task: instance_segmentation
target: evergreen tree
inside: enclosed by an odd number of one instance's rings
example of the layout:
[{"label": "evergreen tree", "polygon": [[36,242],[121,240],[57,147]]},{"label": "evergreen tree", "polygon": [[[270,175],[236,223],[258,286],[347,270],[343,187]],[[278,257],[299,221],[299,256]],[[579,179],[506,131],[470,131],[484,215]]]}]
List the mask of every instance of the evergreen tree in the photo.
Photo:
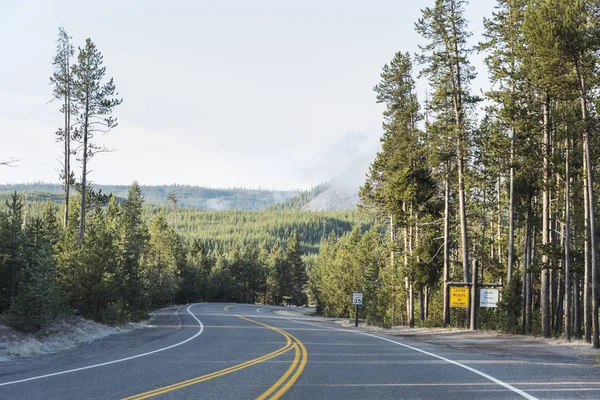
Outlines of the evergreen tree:
[{"label": "evergreen tree", "polygon": [[[144,199],[139,185],[135,181],[129,189],[127,200],[121,205],[117,241],[118,253],[117,264],[120,286],[120,297],[123,301],[125,309],[134,315],[139,314],[140,318],[145,313],[147,305],[144,300],[142,279],[140,274],[142,257],[147,250],[149,235],[148,229],[142,217]],[[110,201],[115,202],[114,198]]]},{"label": "evergreen tree", "polygon": [[35,218],[28,223],[24,232],[24,243],[23,250],[25,266],[23,270],[20,288],[11,307],[6,314],[6,324],[16,329],[28,332],[34,332],[39,330],[64,310],[63,296],[57,282],[56,261],[54,255],[54,247],[59,237],[59,228],[55,216],[55,211],[52,207],[48,207],[44,214],[44,218]]},{"label": "evergreen tree", "polygon": [[53,94],[55,99],[62,102],[60,110],[64,115],[64,126],[56,131],[57,140],[64,142],[63,156],[64,154],[62,177],[64,193],[64,203],[63,226],[66,227],[68,221],[69,207],[70,188],[73,182],[73,177],[70,162],[72,150],[71,149],[71,137],[72,131],[71,120],[72,108],[71,103],[72,91],[72,71],[71,60],[74,55],[74,48],[71,42],[71,38],[64,28],[60,27],[57,42],[56,54],[52,63],[55,69],[50,79],[50,83],[54,85]]},{"label": "evergreen tree", "polygon": [[150,229],[150,238],[148,251],[144,254],[142,275],[144,282],[144,289],[149,301],[150,307],[160,307],[174,302],[176,293],[178,292],[180,283],[180,272],[185,264],[185,255],[183,251],[183,247],[177,234],[168,225],[164,214],[159,214],[154,220]]},{"label": "evergreen tree", "polygon": [[117,120],[112,115],[113,109],[123,101],[114,96],[118,95],[112,78],[105,83],[104,78],[106,69],[103,65],[103,57],[92,41],[88,37],[84,48],[79,48],[77,64],[73,66],[72,89],[72,105],[76,112],[77,118],[73,138],[81,144],[80,159],[82,163],[81,190],[82,195],[80,208],[79,233],[79,240],[83,240],[85,225],[86,200],[88,187],[87,176],[89,172],[88,165],[89,159],[99,152],[107,151],[107,149],[94,143],[93,139],[96,134],[108,132],[117,125]]},{"label": "evergreen tree", "polygon": [[22,278],[22,274],[25,267],[24,250],[25,238],[23,230],[23,202],[20,196],[15,191],[5,204],[8,211],[0,212],[0,312],[4,311],[10,307],[16,297]]},{"label": "evergreen tree", "polygon": [[298,236],[294,230],[289,238],[286,251],[286,263],[290,271],[292,282],[290,296],[290,301],[292,305],[304,305],[306,302],[305,288],[307,281],[306,269],[301,257],[301,251]]},{"label": "evergreen tree", "polygon": [[417,59],[426,66],[422,71],[422,75],[426,76],[433,89],[435,101],[430,103],[429,107],[433,112],[444,113],[449,99],[453,113],[453,119],[448,121],[451,127],[455,144],[454,148],[458,183],[458,199],[459,205],[461,257],[465,282],[470,280],[469,248],[467,218],[465,176],[467,172],[466,160],[469,156],[469,123],[466,112],[471,104],[478,100],[469,93],[469,83],[475,76],[474,70],[469,61],[469,55],[473,52],[467,45],[467,40],[470,34],[467,30],[467,23],[464,17],[465,0],[436,0],[434,6],[423,9],[423,17],[416,23],[416,29],[429,43],[420,48],[422,52]]}]

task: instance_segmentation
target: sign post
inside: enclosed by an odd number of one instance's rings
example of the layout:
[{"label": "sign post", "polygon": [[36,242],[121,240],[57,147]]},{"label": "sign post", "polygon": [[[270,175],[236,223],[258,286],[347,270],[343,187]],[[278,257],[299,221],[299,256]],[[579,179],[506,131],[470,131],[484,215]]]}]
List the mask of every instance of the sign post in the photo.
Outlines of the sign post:
[{"label": "sign post", "polygon": [[357,292],[353,293],[353,304],[355,307],[355,327],[358,327],[358,306],[363,304],[362,303],[363,297],[362,293],[358,293]]}]

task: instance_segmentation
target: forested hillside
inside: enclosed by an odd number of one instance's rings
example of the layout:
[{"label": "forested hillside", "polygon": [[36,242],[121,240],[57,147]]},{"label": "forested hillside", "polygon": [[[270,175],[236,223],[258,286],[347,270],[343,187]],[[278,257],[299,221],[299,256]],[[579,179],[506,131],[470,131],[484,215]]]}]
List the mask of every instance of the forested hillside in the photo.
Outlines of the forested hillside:
[{"label": "forested hillside", "polygon": [[64,228],[59,222],[61,211],[51,202],[40,203],[30,202],[26,209],[22,197],[15,193],[0,208],[0,313],[5,312],[5,322],[19,329],[35,332],[57,315],[74,310],[89,318],[110,323],[143,318],[150,309],[175,302],[186,302],[207,300],[307,304],[305,256],[317,253],[319,245],[326,235],[341,236],[356,224],[359,231],[369,228],[367,223],[360,223],[357,212],[323,213],[292,211],[206,211],[144,205],[142,189],[134,183],[125,199],[118,203],[113,195],[107,202],[89,197],[83,239],[79,239],[79,201],[77,197],[71,199],[69,218]]},{"label": "forested hillside", "polygon": [[[303,192],[299,191],[281,191],[237,188],[221,189],[183,185],[142,186],[145,200],[148,204],[161,205],[168,205],[174,201],[178,207],[192,208],[208,210],[226,210],[230,209],[251,210],[257,210],[275,204],[286,201]],[[16,184],[0,185],[0,197],[5,197],[16,191],[32,200],[43,200],[48,199],[60,203],[62,199],[63,188],[57,184],[33,183],[31,184]],[[109,185],[91,184],[93,190],[100,191],[104,194],[112,194],[119,198],[125,198],[129,187],[121,185]]]}]

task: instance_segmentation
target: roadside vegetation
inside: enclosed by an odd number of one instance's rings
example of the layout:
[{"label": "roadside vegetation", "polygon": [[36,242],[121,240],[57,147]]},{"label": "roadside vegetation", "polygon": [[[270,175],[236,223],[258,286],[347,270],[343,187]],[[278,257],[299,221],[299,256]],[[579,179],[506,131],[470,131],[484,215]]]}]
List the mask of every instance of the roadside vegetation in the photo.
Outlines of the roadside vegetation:
[{"label": "roadside vegetation", "polygon": [[[399,51],[383,69],[380,82],[375,86],[377,101],[385,105],[382,147],[360,192],[363,207],[377,211],[386,235],[350,233],[337,240],[331,237],[321,251],[310,274],[310,284],[321,309],[328,315],[352,314],[349,292],[364,291],[366,319],[382,324],[466,326],[470,310],[450,308],[445,283],[478,281],[504,284],[500,308],[480,310],[480,327],[581,339],[600,347],[598,335],[597,192],[598,127],[600,34],[600,2],[589,0],[498,0],[494,14],[485,20],[484,40],[475,47],[468,46],[470,34],[464,15],[466,0],[437,0],[424,10],[414,26],[425,42],[416,56]],[[481,99],[470,86],[476,74],[470,62],[476,50],[485,56],[491,88]],[[416,78],[426,79],[428,96],[421,105],[414,90]],[[478,276],[472,276],[473,265],[478,266]]]}]

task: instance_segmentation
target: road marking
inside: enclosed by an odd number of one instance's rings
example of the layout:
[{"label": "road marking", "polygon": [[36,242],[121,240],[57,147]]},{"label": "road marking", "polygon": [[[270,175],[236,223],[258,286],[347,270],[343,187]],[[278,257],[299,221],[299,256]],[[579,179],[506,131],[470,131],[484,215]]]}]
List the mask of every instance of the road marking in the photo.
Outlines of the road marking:
[{"label": "road marking", "polygon": [[538,400],[537,398],[513,386],[476,369],[463,364],[418,348],[395,341],[391,339],[363,332],[359,331],[348,330],[337,328],[333,328],[300,321],[294,319],[288,318],[288,320],[298,323],[338,331],[358,334],[375,338],[389,342],[415,351],[441,360],[465,369],[485,378],[529,400]]},{"label": "road marking", "polygon": [[190,308],[198,303],[190,305],[186,310],[199,324],[199,331],[189,338],[175,344],[162,348],[141,354],[116,360],[68,370],[22,379],[8,382],[0,383],[0,387],[25,382],[55,376],[91,369],[122,362],[146,356],[157,353],[174,348],[189,342],[203,333],[203,324],[194,314],[190,312]]},{"label": "road marking", "polygon": [[[286,345],[275,351],[257,358],[205,375],[152,390],[125,398],[122,400],[138,400],[145,399],[160,395],[225,375],[232,373],[269,360],[279,356],[294,348],[295,356],[294,361],[283,377],[278,380],[272,387],[259,398],[264,400],[271,393],[279,388],[279,391],[272,396],[271,399],[277,399],[291,387],[303,370],[306,363],[307,353],[303,345],[298,339],[286,332],[280,329],[239,315],[234,315],[237,317],[273,330],[279,333],[286,338]],[[280,387],[293,372],[291,378],[280,388]]]},{"label": "road marking", "polygon": [[122,400],[145,399],[170,392],[176,390],[199,383],[243,369],[248,367],[271,359],[285,353],[295,346],[292,342],[290,338],[286,338],[287,342],[285,346],[273,352],[268,354],[225,369],[174,384],[149,391],[122,399]]},{"label": "road marking", "polygon": [[224,311],[229,311],[229,308],[233,306],[231,305],[226,306],[224,307]]},{"label": "road marking", "polygon": [[256,313],[260,313],[260,309],[261,310],[259,307],[256,311],[258,312]]},{"label": "road marking", "polygon": [[[295,357],[292,364],[280,379],[270,388],[257,398],[257,400],[262,400],[267,399],[269,395],[279,388],[279,390],[269,398],[272,399],[278,399],[294,384],[305,368],[308,358],[308,353],[303,343],[290,333],[278,328],[238,315],[239,318],[273,329],[283,334],[292,338],[295,342]],[[292,376],[285,382],[290,375]]]}]

